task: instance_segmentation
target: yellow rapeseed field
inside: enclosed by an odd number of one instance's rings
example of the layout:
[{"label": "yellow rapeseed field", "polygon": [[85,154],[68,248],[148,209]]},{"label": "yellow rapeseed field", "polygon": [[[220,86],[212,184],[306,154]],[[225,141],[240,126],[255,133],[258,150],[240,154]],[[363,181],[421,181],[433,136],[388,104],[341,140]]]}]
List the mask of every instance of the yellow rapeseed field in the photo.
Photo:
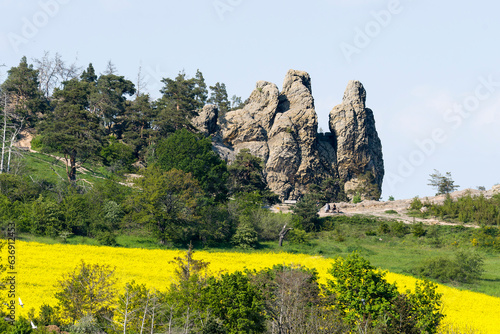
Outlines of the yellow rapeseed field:
[{"label": "yellow rapeseed field", "polygon": [[[15,258],[16,294],[24,304],[23,308],[18,307],[16,315],[26,315],[30,308],[38,310],[42,303],[56,305],[54,284],[63,274],[71,271],[83,260],[87,263],[106,264],[116,268],[117,276],[121,285],[132,280],[158,290],[165,290],[171,285],[173,274],[173,267],[170,262],[174,257],[185,254],[180,251],[133,249],[77,245],[51,245],[17,241]],[[500,333],[500,299],[482,294],[455,289],[440,285],[438,291],[443,293],[444,311],[446,315],[445,322],[459,326],[471,326],[485,333]],[[245,253],[196,251],[193,257],[210,262],[210,273],[229,272],[246,269],[260,269],[278,264],[299,264],[317,269],[320,275],[321,283],[326,283],[328,269],[332,260],[317,256],[283,253]],[[406,276],[387,272],[386,278],[391,282],[397,282],[399,289],[403,291],[414,287],[416,279]],[[1,259],[5,263],[5,249]]]}]

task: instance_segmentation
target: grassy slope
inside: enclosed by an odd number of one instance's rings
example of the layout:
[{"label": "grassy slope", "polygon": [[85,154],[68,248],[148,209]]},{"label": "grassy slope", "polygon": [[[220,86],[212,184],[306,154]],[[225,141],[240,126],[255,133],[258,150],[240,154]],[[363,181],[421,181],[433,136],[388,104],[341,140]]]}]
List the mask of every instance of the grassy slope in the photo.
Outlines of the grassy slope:
[{"label": "grassy slope", "polygon": [[[284,251],[294,253],[318,254],[327,257],[343,256],[357,251],[377,267],[397,273],[409,274],[410,270],[425,258],[439,256],[451,256],[457,248],[471,248],[470,243],[472,230],[443,226],[428,227],[428,233],[425,237],[417,238],[410,234],[401,238],[389,235],[378,234],[373,236],[366,236],[365,230],[376,230],[377,226],[337,224],[336,231],[330,231],[313,234],[308,244],[292,244],[286,241],[284,247],[279,248],[277,242],[263,242],[260,251]],[[54,182],[66,177],[66,170],[63,162],[59,161],[52,157],[37,153],[30,153],[25,156],[26,173],[36,180],[44,179]],[[485,259],[485,272],[481,280],[477,284],[457,287],[500,297],[500,256],[496,253],[482,252]],[[130,236],[122,235],[117,238],[118,244],[123,247],[136,248],[160,248],[153,238],[145,236]],[[104,175],[96,172],[77,173],[78,179],[84,179],[90,183],[102,182]],[[36,237],[29,235],[21,235],[20,240],[35,241],[52,244],[61,241],[47,237]],[[68,242],[74,244],[81,244],[98,245],[97,240],[83,237],[71,237]],[[213,248],[213,250],[234,251],[240,251],[227,247]],[[85,166],[92,170],[92,166]]]}]

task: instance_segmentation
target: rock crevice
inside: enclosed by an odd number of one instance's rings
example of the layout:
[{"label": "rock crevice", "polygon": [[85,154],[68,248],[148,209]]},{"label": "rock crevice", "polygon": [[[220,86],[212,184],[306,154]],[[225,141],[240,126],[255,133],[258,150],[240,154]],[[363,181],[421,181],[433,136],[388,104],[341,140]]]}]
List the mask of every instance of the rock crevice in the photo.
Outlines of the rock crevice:
[{"label": "rock crevice", "polygon": [[328,178],[340,178],[345,181],[347,190],[354,184],[359,184],[359,176],[370,172],[376,185],[380,191],[384,172],[381,145],[375,126],[373,112],[365,107],[366,93],[360,81],[350,81],[346,90],[341,104],[333,108],[330,114],[329,125],[331,133],[317,134],[318,122],[312,92],[311,79],[308,73],[290,69],[285,77],[281,93],[275,84],[264,81],[258,81],[245,106],[241,109],[230,111],[214,126],[214,107],[205,107],[194,124],[203,132],[214,136],[214,150],[230,162],[241,149],[249,149],[252,154],[263,159],[265,166],[264,172],[270,189],[283,199],[298,199],[307,192],[309,184],[318,184]]}]

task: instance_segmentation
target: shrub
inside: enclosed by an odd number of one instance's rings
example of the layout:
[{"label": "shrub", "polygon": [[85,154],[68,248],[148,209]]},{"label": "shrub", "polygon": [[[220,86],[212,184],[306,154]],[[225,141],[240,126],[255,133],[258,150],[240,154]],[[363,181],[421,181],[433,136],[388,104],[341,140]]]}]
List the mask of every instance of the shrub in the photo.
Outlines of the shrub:
[{"label": "shrub", "polygon": [[290,242],[294,244],[308,244],[309,242],[309,238],[308,234],[304,230],[298,229],[293,229],[288,234]]},{"label": "shrub", "polygon": [[394,210],[386,210],[385,213],[390,214],[397,214],[398,212]]},{"label": "shrub", "polygon": [[380,234],[386,234],[390,233],[390,229],[388,224],[386,222],[382,222],[379,226],[378,230]]},{"label": "shrub", "polygon": [[410,205],[410,209],[412,210],[416,210],[416,211],[420,210],[423,206],[423,204],[418,197],[414,197],[413,200]]},{"label": "shrub", "polygon": [[389,196],[388,201],[393,201],[396,199],[392,196],[393,195]]},{"label": "shrub", "polygon": [[398,221],[391,223],[391,233],[398,237],[404,237],[408,232],[408,226],[402,222]]},{"label": "shrub", "polygon": [[358,193],[353,197],[352,201],[354,204],[358,204],[358,203],[362,202],[361,195]]},{"label": "shrub", "polygon": [[413,224],[412,227],[412,234],[416,237],[420,237],[424,236],[427,232],[422,222],[418,222],[420,223]]},{"label": "shrub", "polygon": [[472,283],[481,277],[484,270],[483,267],[483,259],[478,253],[469,253],[461,251],[456,253],[454,258],[440,257],[424,260],[420,265],[413,269],[413,273],[428,278],[432,278],[444,283],[449,282]]},{"label": "shrub", "polygon": [[247,224],[240,224],[237,229],[235,234],[233,236],[231,242],[234,246],[244,249],[252,249],[258,247],[258,238],[257,233],[253,227]]}]

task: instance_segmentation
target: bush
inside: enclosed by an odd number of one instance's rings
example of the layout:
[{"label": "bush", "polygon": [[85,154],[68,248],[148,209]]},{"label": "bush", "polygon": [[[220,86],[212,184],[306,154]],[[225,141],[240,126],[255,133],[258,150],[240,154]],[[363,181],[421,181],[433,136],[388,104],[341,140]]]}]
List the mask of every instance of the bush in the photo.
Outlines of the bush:
[{"label": "bush", "polygon": [[422,222],[420,222],[412,225],[412,234],[416,237],[421,237],[425,236],[427,232]]},{"label": "bush", "polygon": [[390,233],[390,229],[389,225],[385,222],[383,222],[379,225],[378,232],[381,234],[386,234]]},{"label": "bush", "polygon": [[36,135],[31,141],[31,149],[36,151],[40,151],[43,149],[42,136],[40,135]]},{"label": "bush", "polygon": [[354,204],[358,204],[358,203],[362,202],[361,195],[358,193],[353,197],[352,201]]},{"label": "bush", "polygon": [[288,235],[290,243],[297,244],[308,244],[309,242],[309,238],[308,234],[304,230],[298,229],[294,229],[290,231]]},{"label": "bush", "polygon": [[441,257],[433,258],[425,260],[413,270],[413,273],[428,278],[432,278],[444,283],[449,282],[468,283],[472,283],[479,279],[484,271],[483,266],[483,259],[478,253],[470,253],[459,251],[454,258]]},{"label": "bush", "polygon": [[396,199],[392,196],[393,195],[389,196],[388,201],[393,201]]},{"label": "bush", "polygon": [[413,200],[410,205],[410,209],[412,210],[419,211],[423,206],[423,204],[418,197],[414,197]]},{"label": "bush", "polygon": [[108,231],[104,231],[102,232],[101,232],[96,235],[96,239],[101,245],[110,246],[115,246],[117,245],[116,236],[113,232]]},{"label": "bush", "polygon": [[234,246],[244,249],[252,249],[258,247],[258,238],[257,233],[253,227],[247,224],[240,224],[237,229],[235,234],[233,236],[231,242]]},{"label": "bush", "polygon": [[391,230],[392,234],[398,237],[404,237],[408,232],[408,226],[402,222],[398,221],[394,222],[393,222],[391,226]]}]

